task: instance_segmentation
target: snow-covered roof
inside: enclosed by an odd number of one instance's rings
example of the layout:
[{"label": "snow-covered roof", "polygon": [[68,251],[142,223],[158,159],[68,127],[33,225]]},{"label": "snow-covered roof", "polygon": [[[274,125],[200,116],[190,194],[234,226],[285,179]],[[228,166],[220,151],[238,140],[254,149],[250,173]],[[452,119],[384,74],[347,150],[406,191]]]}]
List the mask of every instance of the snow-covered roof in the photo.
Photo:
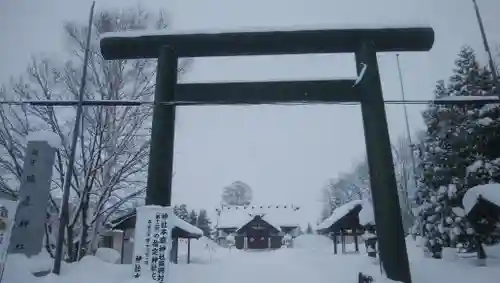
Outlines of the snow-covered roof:
[{"label": "snow-covered roof", "polygon": [[47,142],[50,146],[56,149],[60,148],[61,146],[61,138],[55,133],[51,131],[36,131],[28,134],[27,139],[26,137],[27,142],[34,141],[43,141]]},{"label": "snow-covered roof", "polygon": [[230,33],[253,32],[286,31],[319,30],[363,30],[409,28],[427,28],[431,26],[427,23],[414,21],[406,23],[401,22],[396,22],[377,23],[369,22],[365,22],[353,24],[333,25],[301,25],[279,26],[250,26],[234,28],[224,29],[212,27],[205,27],[201,29],[187,29],[183,28],[171,29],[137,30],[131,31],[109,32],[104,33],[101,35],[101,39],[114,37],[141,37],[146,36],[169,35],[198,34],[219,34]]},{"label": "snow-covered roof", "polygon": [[462,201],[464,208],[466,213],[469,213],[472,209],[480,196],[483,198],[500,207],[500,184],[485,184],[483,185],[479,185],[469,189],[465,194]]},{"label": "snow-covered roof", "polygon": [[366,200],[353,200],[342,205],[336,208],[333,212],[331,216],[326,219],[316,227],[316,230],[320,230],[327,229],[357,207],[362,205],[362,208],[359,214],[360,222],[361,225],[374,224],[374,219],[373,208],[370,202]]},{"label": "snow-covered roof", "polygon": [[354,209],[359,205],[362,205],[363,200],[353,200],[338,207],[333,211],[332,215],[319,224],[316,229],[319,230],[326,229],[331,226]]},{"label": "snow-covered roof", "polygon": [[273,222],[272,218],[268,217],[269,218],[265,219],[264,214],[257,214],[252,216],[247,219],[249,221],[244,222],[243,224],[240,228],[246,225],[254,219],[254,217],[259,216],[265,221],[273,227],[277,229],[279,231],[281,231],[281,225],[280,225],[277,223],[273,223]]},{"label": "snow-covered roof", "polygon": [[360,212],[359,213],[359,219],[360,225],[373,225],[375,224],[375,220],[373,207],[372,203],[366,200],[362,202],[362,208]]},{"label": "snow-covered roof", "polygon": [[[177,216],[173,215],[172,219],[174,226],[179,228],[191,234],[196,235],[203,236],[203,231],[197,227],[183,220]],[[136,216],[136,209],[133,209],[128,213],[123,216],[120,217],[111,221],[111,229],[114,229],[122,223]]]},{"label": "snow-covered roof", "polygon": [[299,207],[292,205],[257,205],[235,206],[230,206],[224,205],[221,209],[216,228],[239,228],[243,226],[253,219],[256,216],[261,216],[263,220],[264,220],[273,226],[279,229],[282,227],[300,227],[297,215],[298,213]]},{"label": "snow-covered roof", "polygon": [[172,219],[174,219],[174,226],[179,228],[191,234],[203,236],[203,231],[197,227],[187,222],[176,216]]}]

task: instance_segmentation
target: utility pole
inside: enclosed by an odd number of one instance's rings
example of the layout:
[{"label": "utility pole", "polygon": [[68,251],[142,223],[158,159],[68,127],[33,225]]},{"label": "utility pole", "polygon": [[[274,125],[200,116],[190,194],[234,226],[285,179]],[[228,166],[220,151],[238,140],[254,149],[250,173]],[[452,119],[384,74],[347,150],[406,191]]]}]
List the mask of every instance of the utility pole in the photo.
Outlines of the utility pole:
[{"label": "utility pole", "polygon": [[[412,169],[415,188],[416,188],[418,184],[417,180],[416,169],[416,164],[415,157],[413,151],[413,145],[409,123],[408,115],[407,110],[407,105],[404,102],[403,104],[404,113],[405,117],[406,131],[407,135],[407,139],[412,149],[411,152]],[[403,102],[405,101],[405,93],[402,74],[399,57],[399,54],[396,54],[397,64],[399,77],[401,93],[402,98]],[[408,198],[408,192],[404,192],[406,193],[406,197]]]},{"label": "utility pole", "polygon": [[[72,180],[76,150],[80,128],[82,115],[86,80],[88,62],[89,60],[89,49],[95,2],[93,2],[90,10],[87,40],[85,50],[82,75],[79,92],[79,98],[77,106],[75,122],[72,137],[71,149],[64,182],[63,194],[60,212],[59,226],[58,230],[54,263],[52,273],[59,275],[61,268],[61,263],[63,259],[63,253],[65,234],[65,228],[69,221],[69,210],[70,184]],[[80,243],[80,249],[83,243]]]},{"label": "utility pole", "polygon": [[489,45],[485,31],[483,22],[478,5],[476,0],[472,0],[474,7],[479,26],[483,42],[484,48],[487,53],[488,57],[489,65],[496,88],[496,96],[497,94],[500,98],[500,85],[497,72],[493,58]]}]

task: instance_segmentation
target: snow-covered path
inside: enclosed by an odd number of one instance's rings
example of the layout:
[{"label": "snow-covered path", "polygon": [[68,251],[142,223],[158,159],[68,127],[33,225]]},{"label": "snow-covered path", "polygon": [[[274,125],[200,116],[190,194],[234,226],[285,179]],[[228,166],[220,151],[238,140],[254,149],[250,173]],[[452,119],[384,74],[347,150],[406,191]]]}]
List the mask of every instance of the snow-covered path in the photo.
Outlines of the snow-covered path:
[{"label": "snow-covered path", "polygon": [[359,271],[365,271],[367,265],[371,272],[379,273],[379,267],[370,263],[369,259],[362,251],[358,254],[332,255],[332,245],[329,239],[312,235],[309,240],[301,242],[304,245],[289,249],[282,249],[271,251],[245,251],[220,249],[212,261],[207,261],[203,264],[179,264],[172,269],[170,274],[171,282],[196,283],[202,282],[213,283],[230,283],[234,282],[243,283],[273,283],[277,282],[298,283],[345,283],[357,282],[357,275]]},{"label": "snow-covered path", "polygon": [[317,283],[331,283],[330,272],[325,272],[324,266],[325,262],[318,257],[312,258],[293,249],[281,249],[283,250],[253,252],[235,251],[223,258],[208,264],[196,266],[196,273],[188,265],[180,266],[172,271],[173,282],[197,283],[203,278],[209,282],[219,283],[226,282],[250,283],[301,282],[304,280]]},{"label": "snow-covered path", "polygon": [[[385,282],[381,277],[380,266],[372,262],[365,253],[362,244],[360,254],[333,254],[331,243],[319,236],[308,236],[309,240],[303,247],[270,251],[255,252],[234,250],[230,252],[224,249],[219,250],[218,255],[214,260],[205,264],[179,265],[172,269],[170,282],[195,283],[203,282],[208,283],[269,283],[281,282],[294,283],[348,283],[357,282],[358,271],[375,277],[376,282]],[[454,282],[470,282],[495,283],[500,276],[499,262],[493,261],[488,268],[477,268],[471,262],[464,260],[453,262],[424,258],[420,248],[415,247],[414,242],[408,245],[413,281],[417,283],[431,283],[447,281]],[[352,246],[347,248],[352,251]]]},{"label": "snow-covered path", "polygon": [[[357,282],[357,275],[359,271],[374,277],[376,283],[388,282],[381,279],[379,264],[375,264],[365,255],[362,244],[360,254],[333,255],[331,241],[323,236],[310,235],[296,239],[294,248],[271,251],[246,251],[232,250],[216,247],[208,250],[203,242],[195,242],[192,251],[192,264],[185,264],[184,249],[180,252],[181,258],[178,264],[171,264],[167,283],[275,283],[279,282],[292,283],[350,283]],[[52,276],[36,278],[28,272],[37,266],[36,261],[32,262],[27,259],[11,256],[2,282],[11,283],[127,283],[153,282],[132,280],[132,266],[108,263],[92,256],[86,257],[79,262],[63,268],[63,274],[59,277]],[[407,244],[414,283],[440,283],[446,281],[457,283],[470,283],[474,282],[489,283],[497,282],[500,277],[500,257],[492,258],[487,267],[477,267],[466,259],[449,261],[425,258],[415,242],[411,241]],[[352,250],[352,246],[347,249]]]}]

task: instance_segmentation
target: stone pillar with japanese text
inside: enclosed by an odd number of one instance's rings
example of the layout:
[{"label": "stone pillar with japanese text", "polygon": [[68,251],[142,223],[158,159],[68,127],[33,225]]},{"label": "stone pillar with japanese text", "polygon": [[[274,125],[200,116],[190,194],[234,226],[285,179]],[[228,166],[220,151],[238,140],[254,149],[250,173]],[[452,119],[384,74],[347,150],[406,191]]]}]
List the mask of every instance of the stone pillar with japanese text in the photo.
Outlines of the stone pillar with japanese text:
[{"label": "stone pillar with japanese text", "polygon": [[174,217],[172,207],[150,206],[144,206],[136,208],[136,225],[134,238],[133,277],[138,278],[146,276],[155,281],[161,283],[167,282],[170,258],[171,241],[172,237],[171,233],[174,226]]},{"label": "stone pillar with japanese text", "polygon": [[28,256],[32,256],[40,253],[43,247],[43,240],[45,233],[45,223],[47,219],[47,207],[49,199],[56,150],[47,141],[31,141],[28,142],[24,160],[22,178],[20,183],[19,198],[18,197],[19,204],[15,219],[15,224],[13,228],[9,248],[9,253],[21,253]]}]

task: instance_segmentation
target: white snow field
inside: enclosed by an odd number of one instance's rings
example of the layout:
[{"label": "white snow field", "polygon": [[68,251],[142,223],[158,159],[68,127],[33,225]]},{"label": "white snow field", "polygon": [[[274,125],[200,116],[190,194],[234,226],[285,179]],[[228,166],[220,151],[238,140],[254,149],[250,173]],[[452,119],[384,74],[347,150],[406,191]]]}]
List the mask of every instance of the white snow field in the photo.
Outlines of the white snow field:
[{"label": "white snow field", "polygon": [[[389,281],[381,276],[378,264],[374,264],[364,253],[363,247],[360,254],[333,255],[331,241],[320,235],[304,235],[296,239],[294,248],[285,248],[274,251],[242,251],[225,249],[213,245],[212,240],[193,241],[192,249],[193,263],[188,265],[181,259],[177,265],[170,265],[169,283],[253,283],[257,282],[316,283],[356,283],[359,270],[374,277],[376,283]],[[130,279],[132,274],[132,266],[108,263],[98,258],[89,256],[74,264],[64,265],[61,276],[35,277],[28,272],[47,265],[40,262],[40,258],[36,259],[37,264],[29,263],[28,259],[17,256],[10,256],[2,282],[7,283],[152,283],[155,281]],[[424,257],[420,249],[416,247],[416,242],[409,239],[407,241],[414,283],[440,283],[444,282],[465,283],[479,282],[484,283],[497,282],[500,275],[500,263],[492,259],[486,267],[477,267],[468,259],[458,259],[454,261],[438,260]]]}]

